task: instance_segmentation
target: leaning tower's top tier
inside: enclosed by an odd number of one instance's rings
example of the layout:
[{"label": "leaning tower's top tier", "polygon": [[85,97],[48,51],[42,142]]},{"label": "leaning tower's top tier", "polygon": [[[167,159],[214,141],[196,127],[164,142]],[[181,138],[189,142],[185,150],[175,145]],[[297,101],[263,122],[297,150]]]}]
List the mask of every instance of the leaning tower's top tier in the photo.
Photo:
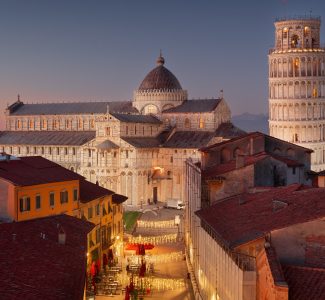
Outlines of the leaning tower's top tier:
[{"label": "leaning tower's top tier", "polygon": [[316,49],[320,48],[320,27],[321,21],[320,17],[303,17],[299,18],[294,18],[277,20],[274,24],[275,24],[275,51],[284,51],[292,49]]}]

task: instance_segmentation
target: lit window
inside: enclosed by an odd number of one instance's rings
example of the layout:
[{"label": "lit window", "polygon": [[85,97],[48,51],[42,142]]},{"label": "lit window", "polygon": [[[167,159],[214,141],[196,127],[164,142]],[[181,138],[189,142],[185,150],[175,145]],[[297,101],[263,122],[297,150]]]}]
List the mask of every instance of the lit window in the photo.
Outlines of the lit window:
[{"label": "lit window", "polygon": [[20,199],[20,212],[29,211],[30,211],[30,197],[25,196],[21,198]]},{"label": "lit window", "polygon": [[204,125],[204,120],[201,116],[199,123],[199,128],[202,128],[200,129],[204,128],[205,124]]},{"label": "lit window", "polygon": [[60,203],[62,204],[64,203],[68,203],[68,191],[64,190],[60,192]]}]

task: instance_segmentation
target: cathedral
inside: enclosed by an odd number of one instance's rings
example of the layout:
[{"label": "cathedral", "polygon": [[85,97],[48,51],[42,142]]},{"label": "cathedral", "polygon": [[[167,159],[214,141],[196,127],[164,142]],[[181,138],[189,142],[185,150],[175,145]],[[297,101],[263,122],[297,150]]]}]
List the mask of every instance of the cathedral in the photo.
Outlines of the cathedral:
[{"label": "cathedral", "polygon": [[187,94],[174,74],[166,68],[164,58],[160,55],[157,60],[157,66],[149,72],[134,93],[133,101],[115,102],[80,102],[26,104],[20,99],[6,108],[6,129],[0,133],[0,151],[16,156],[42,156],[80,174],[90,181],[128,197],[127,205],[138,206],[159,201],[164,202],[169,199],[184,200],[184,165],[186,159],[190,158],[194,161],[200,162],[199,148],[244,134],[230,122],[231,112],[224,98],[189,100]]}]

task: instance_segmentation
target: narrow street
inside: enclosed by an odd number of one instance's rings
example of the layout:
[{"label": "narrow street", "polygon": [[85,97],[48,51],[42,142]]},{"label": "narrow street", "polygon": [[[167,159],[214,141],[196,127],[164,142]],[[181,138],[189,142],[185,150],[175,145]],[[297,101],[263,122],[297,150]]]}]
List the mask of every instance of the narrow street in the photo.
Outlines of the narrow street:
[{"label": "narrow street", "polygon": [[[182,224],[175,226],[175,216],[179,214],[181,223],[183,210],[170,209],[151,205],[143,208],[142,213],[138,220],[138,225],[135,229],[132,235],[132,239],[139,239],[144,241],[143,243],[149,239],[157,243],[152,250],[145,249],[145,254],[146,264],[150,264],[152,267],[149,272],[147,271],[145,277],[151,285],[149,293],[142,298],[145,299],[162,299],[185,300],[193,300],[194,296],[190,281],[187,277],[187,269],[186,262],[184,258],[184,246],[181,232]],[[130,277],[127,277],[126,266],[135,259],[139,259],[134,250],[125,250],[125,258],[122,264],[122,269],[121,280],[124,288],[128,283]],[[111,299],[125,300],[125,290],[121,295],[97,296],[95,297],[100,300]],[[138,280],[135,272],[134,281]]]}]

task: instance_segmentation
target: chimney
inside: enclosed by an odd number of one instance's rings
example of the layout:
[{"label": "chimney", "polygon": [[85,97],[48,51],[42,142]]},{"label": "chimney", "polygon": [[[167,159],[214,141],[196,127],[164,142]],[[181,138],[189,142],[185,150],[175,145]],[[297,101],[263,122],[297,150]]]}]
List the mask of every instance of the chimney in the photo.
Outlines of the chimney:
[{"label": "chimney", "polygon": [[240,154],[239,153],[236,157],[236,169],[243,167],[244,167],[245,161],[245,156]]},{"label": "chimney", "polygon": [[59,230],[58,237],[58,243],[64,245],[66,242],[66,234],[62,226],[61,226]]}]

